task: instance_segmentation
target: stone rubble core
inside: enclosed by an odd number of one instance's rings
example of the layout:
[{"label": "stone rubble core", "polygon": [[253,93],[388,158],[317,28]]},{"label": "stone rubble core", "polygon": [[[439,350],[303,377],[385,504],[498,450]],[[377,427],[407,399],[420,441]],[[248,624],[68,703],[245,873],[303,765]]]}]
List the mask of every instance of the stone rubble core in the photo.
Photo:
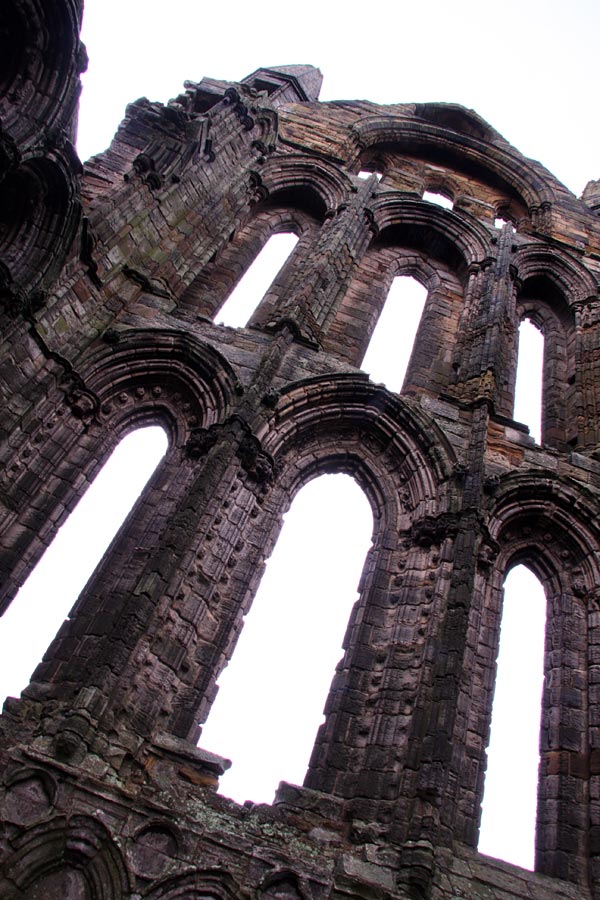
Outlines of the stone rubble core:
[{"label": "stone rubble core", "polygon": [[[458,898],[600,898],[600,578],[599,544],[600,182],[591,182],[579,201],[537,162],[526,159],[471,110],[446,103],[379,105],[366,101],[318,103],[321,73],[310,65],[261,68],[238,84],[205,78],[165,105],[142,99],[131,104],[109,149],[81,166],[73,147],[80,72],[85,65],[78,0],[6,0],[0,37],[5,59],[0,77],[1,603],[5,609],[70,511],[125,432],[147,423],[161,424],[170,436],[167,456],[19,698],[7,699],[0,721],[1,897],[7,900],[222,900],[269,897],[275,900],[454,900]],[[371,502],[374,539],[303,787],[281,784],[273,805],[236,805],[216,792],[228,762],[195,746],[241,626],[290,502],[302,484],[324,471],[352,474]],[[515,562],[528,565],[544,585],[548,606],[535,874],[476,852],[505,574]],[[412,274],[427,288],[427,300],[402,391],[395,395],[360,372],[361,361],[395,275]],[[244,329],[214,325],[214,317],[268,237],[284,230],[298,235],[297,246]],[[545,339],[542,445],[512,418],[519,323],[525,317],[539,326]],[[451,211],[422,200],[424,190],[452,198]]]}]

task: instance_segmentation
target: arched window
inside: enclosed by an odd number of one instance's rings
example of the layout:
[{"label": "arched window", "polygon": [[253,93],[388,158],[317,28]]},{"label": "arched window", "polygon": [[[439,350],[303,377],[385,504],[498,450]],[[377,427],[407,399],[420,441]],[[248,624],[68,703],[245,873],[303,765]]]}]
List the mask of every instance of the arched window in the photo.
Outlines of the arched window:
[{"label": "arched window", "polygon": [[529,869],[533,869],[537,799],[541,702],[544,672],[544,645],[546,610],[546,600],[542,586],[536,577],[523,565],[512,569],[505,582],[503,610],[492,716],[491,737],[487,752],[488,757],[479,844],[479,851]]},{"label": "arched window", "polygon": [[397,392],[401,390],[427,295],[426,289],[415,279],[409,276],[399,276],[394,279],[361,365],[373,381],[383,383],[389,390]]},{"label": "arched window", "polygon": [[541,425],[542,413],[542,394],[544,350],[544,338],[540,330],[528,319],[524,319],[521,323],[519,329],[519,336],[518,359],[515,390],[514,419],[529,426],[531,436],[540,444],[542,439]]},{"label": "arched window", "polygon": [[265,245],[244,274],[215,317],[215,323],[238,328],[246,325],[266,292],[279,273],[298,241],[298,236],[288,232],[282,232],[271,236]]},{"label": "arched window", "polygon": [[167,449],[167,435],[160,426],[151,426],[131,432],[120,442],[75,508],[63,525],[0,621],[0,659],[2,663],[0,689],[0,697],[17,696],[26,687],[32,672],[70,611],[72,606]]},{"label": "arched window", "polygon": [[248,615],[232,660],[219,679],[220,688],[200,741],[201,747],[233,759],[233,766],[220,781],[220,791],[241,803],[246,799],[270,803],[280,780],[302,783],[317,730],[323,720],[322,711],[335,666],[342,654],[341,646],[349,615],[357,594],[357,586],[372,533],[372,516],[368,502],[353,478],[345,475],[324,475],[313,480],[298,493],[286,517],[278,542],[268,563],[251,610]]},{"label": "arched window", "polygon": [[450,210],[453,208],[453,200],[449,197],[438,192],[424,191],[422,198],[423,200]]}]

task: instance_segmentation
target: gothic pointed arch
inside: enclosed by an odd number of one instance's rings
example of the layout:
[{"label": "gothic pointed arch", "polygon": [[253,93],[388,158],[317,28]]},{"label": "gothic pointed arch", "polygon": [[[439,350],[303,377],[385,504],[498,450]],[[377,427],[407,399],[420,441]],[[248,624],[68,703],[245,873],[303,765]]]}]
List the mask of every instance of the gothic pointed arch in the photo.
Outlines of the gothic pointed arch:
[{"label": "gothic pointed arch", "polygon": [[[114,329],[92,348],[78,363],[83,383],[98,408],[97,415],[113,417],[118,405],[125,406],[125,392],[142,411],[135,414],[135,421],[145,420],[149,414],[146,410],[155,407],[166,409],[170,406],[172,419],[179,420],[180,441],[185,439],[187,418],[187,431],[199,426],[207,427],[225,418],[242,387],[231,365],[221,353],[209,343],[200,340],[190,333],[166,329]],[[129,414],[126,418],[130,427],[132,419]]]},{"label": "gothic pointed arch", "polygon": [[[351,180],[345,172],[327,160],[298,154],[272,155],[267,161],[261,171],[261,182],[271,195],[299,196],[306,193],[307,201],[314,209],[321,208],[327,215],[338,209],[341,204],[347,202],[352,190]],[[308,200],[312,196],[313,200]]]},{"label": "gothic pointed arch", "polygon": [[579,411],[587,405],[596,402],[589,381],[582,375],[587,348],[587,331],[597,319],[599,306],[598,286],[591,274],[573,257],[563,251],[551,251],[544,247],[531,245],[521,248],[515,255],[516,320],[529,319],[544,335],[544,348],[542,402],[542,441],[558,448],[576,447],[586,440],[579,423]]},{"label": "gothic pointed arch", "polygon": [[[207,717],[213,693],[211,685],[231,655],[242,620],[257,588],[264,560],[271,554],[281,527],[281,518],[299,489],[319,473],[341,473],[353,476],[371,504],[374,522],[373,547],[364,570],[361,604],[369,606],[379,578],[383,580],[400,533],[408,535],[413,527],[424,535],[451,533],[456,524],[453,510],[461,483],[455,473],[455,457],[448,441],[439,432],[439,440],[435,440],[436,426],[419,404],[404,401],[360,375],[340,375],[327,378],[310,378],[297,383],[281,393],[265,394],[264,403],[271,412],[253,438],[248,437],[241,464],[245,467],[237,502],[244,515],[238,531],[238,548],[249,547],[246,561],[233,552],[217,592],[236,600],[221,609],[232,619],[228,634],[211,652],[210,661],[199,674],[198,683],[187,697],[182,693],[176,700],[178,734],[189,732],[194,720],[195,697],[207,697],[200,709],[200,722]],[[198,562],[193,570],[213,565],[206,554],[206,561]],[[183,598],[194,582],[191,569]],[[211,617],[222,613],[211,600]],[[216,528],[210,532],[213,545]]]},{"label": "gothic pointed arch", "polygon": [[[585,593],[593,590],[598,576],[595,551],[600,535],[593,512],[593,499],[581,486],[547,475],[531,472],[506,476],[494,490],[489,527],[490,536],[502,550],[502,557],[507,565],[526,561],[546,588],[565,589],[568,585],[562,573],[566,559],[570,560],[570,568],[582,568],[581,576],[585,585]],[[566,554],[561,564],[561,554]],[[576,591],[581,594],[581,585]]]},{"label": "gothic pointed arch", "polygon": [[[600,536],[593,512],[593,498],[580,485],[536,472],[507,474],[495,487],[490,505],[489,540],[482,545],[478,567],[477,601],[470,613],[477,637],[474,647],[476,680],[484,680],[492,691],[491,662],[480,615],[482,607],[488,611],[486,624],[498,635],[504,577],[511,566],[525,564],[544,586],[548,606],[545,660],[545,687],[542,705],[541,764],[538,791],[538,833],[536,868],[547,874],[563,873],[568,845],[568,878],[585,883],[589,820],[586,815],[589,772],[577,770],[576,760],[583,760],[590,751],[587,710],[596,708],[598,700],[589,669],[590,661],[587,635],[600,571],[596,551]],[[481,788],[483,783],[483,750],[481,746],[482,761]]]},{"label": "gothic pointed arch", "polygon": [[[557,448],[575,447],[578,442],[577,410],[579,405],[578,362],[581,353],[577,336],[575,306],[570,308],[562,288],[547,271],[529,277],[517,285],[516,302],[516,319],[520,324],[526,319],[535,326],[543,337],[541,416],[541,442]],[[519,364],[525,364],[519,351]]]},{"label": "gothic pointed arch", "polygon": [[[124,435],[134,429],[150,424],[162,425],[170,439],[172,453],[182,453],[191,458],[201,452],[209,429],[226,418],[235,399],[242,388],[231,366],[218,351],[187,333],[166,330],[136,330],[114,331],[108,341],[98,341],[80,358],[77,368],[64,373],[61,383],[52,390],[39,407],[40,417],[32,433],[22,432],[13,465],[4,480],[15,502],[4,519],[5,541],[1,556],[3,576],[2,605],[6,607],[51,540],[61,520],[74,505]],[[45,484],[38,509],[22,516],[18,502],[27,485]],[[168,492],[174,503],[177,492],[184,489],[185,479],[172,481]]]},{"label": "gothic pointed arch", "polygon": [[496,184],[510,196],[515,196],[531,212],[536,212],[552,202],[556,195],[554,181],[550,175],[520,155],[504,141],[498,140],[491,142],[473,134],[467,135],[462,127],[460,134],[452,127],[406,117],[390,116],[364,117],[353,126],[351,140],[346,149],[347,158],[354,160],[366,149],[389,145],[414,155],[434,160],[443,154],[446,160],[460,169],[469,169],[480,176],[482,180]]},{"label": "gothic pointed arch", "polygon": [[399,193],[390,191],[375,198],[370,205],[373,225],[378,241],[392,241],[408,247],[423,249],[431,257],[442,261],[459,274],[463,275],[470,265],[480,262],[490,254],[490,242],[489,233],[481,223],[467,214],[454,212],[426,202],[409,199]]},{"label": "gothic pointed arch", "polygon": [[[298,265],[310,257],[321,226],[327,218],[344,209],[351,187],[348,176],[326,161],[292,155],[274,156],[268,158],[262,167],[250,170],[246,208],[239,214],[228,235],[223,235],[211,258],[190,279],[178,298],[178,306],[184,311],[212,319],[272,235],[284,232],[296,234],[300,241],[294,252]],[[273,286],[249,324],[262,327],[274,315],[282,289],[287,286],[285,266],[281,283]]]},{"label": "gothic pointed arch", "polygon": [[[308,252],[319,225],[318,219],[310,212],[294,204],[290,197],[280,197],[276,194],[254,205],[247,221],[231,234],[229,240],[223,244],[213,257],[195,276],[182,293],[178,301],[179,308],[195,316],[202,316],[212,320],[253,263],[274,235],[288,233],[298,237],[298,245],[293,252],[298,256]],[[277,284],[271,286],[263,302],[251,318],[251,325],[262,321],[271,314],[279,293],[285,285],[285,274],[288,267],[285,263]]]},{"label": "gothic pointed arch", "polygon": [[[293,452],[296,459],[306,451],[312,465],[323,471],[327,454],[335,460],[337,447],[347,440],[365,447],[352,456],[346,452],[339,454],[339,463],[350,470],[379,507],[382,497],[375,501],[377,480],[367,474],[361,475],[361,454],[369,458],[382,478],[385,470],[376,461],[383,453],[396,458],[398,467],[403,458],[406,469],[403,479],[411,508],[426,515],[434,511],[439,500],[438,489],[451,481],[455,456],[449,444],[440,432],[439,441],[432,440],[431,421],[421,408],[397,397],[363,376],[340,376],[310,379],[291,386],[277,401],[274,426],[261,435],[263,445],[281,467],[286,455]],[[294,465],[294,469],[302,471],[302,465]],[[386,508],[386,516],[392,507]]]},{"label": "gothic pointed arch", "polygon": [[[349,623],[344,657],[338,666],[326,708],[326,721],[319,734],[305,784],[319,790],[328,790],[333,771],[324,771],[325,760],[337,753],[338,735],[352,729],[352,769],[368,769],[370,755],[387,758],[394,748],[394,731],[398,728],[398,740],[406,741],[406,726],[402,718],[395,722],[383,700],[360,701],[352,712],[340,700],[346,690],[361,693],[371,677],[375,679],[384,659],[385,627],[402,630],[404,620],[411,617],[411,581],[399,575],[392,581],[389,573],[408,563],[399,557],[405,552],[410,564],[416,566],[423,549],[450,539],[458,527],[453,508],[461,483],[454,466],[454,455],[446,439],[434,440],[436,428],[420,406],[402,400],[358,375],[305,379],[268,401],[274,411],[257,434],[262,453],[271,459],[275,477],[262,494],[256,491],[257,504],[252,515],[252,534],[261,536],[253,571],[260,570],[262,561],[271,552],[281,528],[281,516],[298,490],[316,474],[341,472],[353,476],[371,504],[374,522],[373,546],[367,557],[359,589],[360,595]],[[257,585],[257,576],[248,577],[247,563],[238,567],[237,559],[226,580],[239,592],[239,603],[228,644],[215,656],[216,676],[233,651],[235,638]],[[385,774],[386,791],[398,790],[398,775],[390,767]],[[407,665],[417,666],[423,648],[420,641],[406,653],[412,660]],[[363,728],[377,735],[371,746],[358,736]],[[255,538],[240,530],[240,545]],[[357,787],[339,787],[353,796]],[[346,776],[340,772],[340,782],[345,784]],[[407,685],[408,695],[416,687]]]},{"label": "gothic pointed arch", "polygon": [[589,271],[573,256],[565,251],[536,244],[529,244],[518,247],[514,259],[515,270],[521,283],[533,278],[545,277],[560,291],[568,305],[572,307],[598,300],[598,283]]},{"label": "gothic pointed arch", "polygon": [[[459,342],[463,318],[467,311],[465,297],[471,264],[466,261],[486,254],[487,233],[479,223],[463,222],[466,218],[423,202],[402,199],[394,192],[387,192],[370,203],[369,214],[373,216],[371,241],[359,262],[323,339],[324,346],[354,365],[360,366],[388,296],[395,277],[405,275],[412,276],[426,288],[427,296],[421,320],[422,326],[417,330],[404,383],[407,390],[423,387],[435,390],[435,380],[445,370],[449,381],[452,377],[452,359],[447,349]],[[400,329],[396,339],[400,342],[406,341],[406,334]]]}]

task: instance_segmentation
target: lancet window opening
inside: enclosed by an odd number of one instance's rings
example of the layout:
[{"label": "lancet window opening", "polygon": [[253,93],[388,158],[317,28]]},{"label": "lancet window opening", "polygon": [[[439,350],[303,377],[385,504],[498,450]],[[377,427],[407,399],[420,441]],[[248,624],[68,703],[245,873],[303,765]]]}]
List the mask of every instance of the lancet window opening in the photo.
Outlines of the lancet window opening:
[{"label": "lancet window opening", "polygon": [[541,443],[542,439],[543,374],[544,366],[544,336],[541,330],[528,318],[523,318],[519,327],[519,333],[515,390],[514,417],[517,421],[525,423],[529,426],[531,436],[535,439],[536,443]]},{"label": "lancet window opening", "polygon": [[[249,218],[244,224],[233,227],[227,238],[221,237],[211,257],[193,276],[179,298],[179,308],[195,318],[199,317],[220,323],[224,313],[229,317],[229,306],[234,310],[229,324],[233,327],[244,327],[252,318],[252,324],[264,314],[269,318],[269,294],[282,287],[293,264],[293,258],[306,253],[319,228],[321,220],[316,209],[306,209],[299,205],[296,198],[285,195],[252,208]],[[252,287],[254,276],[248,274],[255,264],[267,274],[262,277],[262,283]],[[273,250],[278,246],[283,247],[288,241],[288,252]],[[234,293],[239,299],[228,301]],[[260,309],[252,315],[245,309],[255,310]],[[239,303],[238,313],[234,312]]]},{"label": "lancet window opening", "polygon": [[[562,292],[549,279],[534,277],[525,282],[517,303],[517,318],[521,324],[519,346],[516,356],[515,373],[524,369],[529,386],[527,393],[531,396],[533,392],[533,378],[539,376],[541,387],[538,391],[541,410],[541,433],[537,441],[563,450],[577,445],[577,395],[576,384],[577,378],[576,363],[577,355],[573,315]],[[514,419],[530,424],[531,414],[528,419],[515,403]]]},{"label": "lancet window opening", "polygon": [[397,392],[401,390],[415,341],[427,296],[427,290],[412,276],[402,275],[394,278],[361,364],[361,368],[368,372],[374,382],[383,382],[388,389]]},{"label": "lancet window opening", "polygon": [[522,564],[511,569],[505,580],[492,714],[490,741],[487,750],[487,764],[479,844],[479,851],[529,869],[534,869],[541,713],[542,691],[544,680],[544,646],[546,626],[546,599],[543,587],[535,575]]},{"label": "lancet window opening", "polygon": [[283,231],[271,236],[242,276],[213,319],[216,324],[222,324],[232,327],[243,327],[247,325],[266,293],[277,278],[298,242],[298,236],[289,231]]},{"label": "lancet window opening", "polygon": [[[357,595],[357,586],[371,539],[373,520],[369,501],[352,477],[340,474],[319,476],[304,485],[293,500],[231,660],[219,679],[220,689],[200,738],[200,747],[234,758],[232,769],[220,780],[220,791],[241,802],[247,800],[270,802],[280,779],[302,783],[331,679],[340,656],[346,626]],[[239,732],[245,732],[243,759],[239,750]],[[320,628],[313,628],[317,618]]]},{"label": "lancet window opening", "polygon": [[79,594],[103,558],[108,547],[157,468],[167,449],[168,439],[164,429],[158,425],[138,428],[123,437],[74,509],[61,527],[0,621],[0,655],[4,661],[3,672],[6,679],[0,687],[1,697],[19,694],[57,631],[69,614]]}]

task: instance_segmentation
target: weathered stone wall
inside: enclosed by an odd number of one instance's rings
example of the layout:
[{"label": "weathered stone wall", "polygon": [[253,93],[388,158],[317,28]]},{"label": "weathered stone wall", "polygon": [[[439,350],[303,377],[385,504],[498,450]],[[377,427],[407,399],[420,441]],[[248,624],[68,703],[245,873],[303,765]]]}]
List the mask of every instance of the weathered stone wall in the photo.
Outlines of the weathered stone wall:
[{"label": "weathered stone wall", "polygon": [[[163,424],[171,441],[165,461],[49,648],[21,699],[8,699],[0,724],[1,783],[4,797],[1,891],[8,898],[221,898],[263,894],[275,897],[598,897],[600,853],[598,626],[600,464],[598,454],[600,224],[593,185],[579,201],[538,164],[524,158],[472,111],[445,104],[378,106],[366,102],[318,104],[319,72],[307,66],[260,70],[238,85],[205,79],[165,106],[143,100],[131,105],[110,149],[81,167],[71,147],[81,58],[77,35],[79,10],[66,0],[51,10],[11,0],[6,19],[27,47],[29,15],[37,14],[46,44],[40,67],[23,67],[15,53],[2,82],[0,291],[1,317],[0,602],[7,605],[121,436],[144,423]],[[196,741],[286,511],[298,488],[320,472],[347,472],[364,488],[374,516],[373,544],[303,788],[283,785],[273,806],[239,807],[214,793],[224,761],[196,749]],[[516,561],[528,564],[544,585],[549,610],[541,742],[536,875],[476,854],[504,577]],[[358,368],[393,279],[397,274],[414,274],[429,292],[402,393],[372,383]],[[244,329],[217,327],[213,317],[271,234],[296,232],[297,248]],[[543,437],[538,447],[512,415],[519,320],[532,317],[545,334]],[[455,202],[449,211],[422,200],[423,190],[439,191]],[[363,169],[381,173],[382,179],[357,177]]]}]

